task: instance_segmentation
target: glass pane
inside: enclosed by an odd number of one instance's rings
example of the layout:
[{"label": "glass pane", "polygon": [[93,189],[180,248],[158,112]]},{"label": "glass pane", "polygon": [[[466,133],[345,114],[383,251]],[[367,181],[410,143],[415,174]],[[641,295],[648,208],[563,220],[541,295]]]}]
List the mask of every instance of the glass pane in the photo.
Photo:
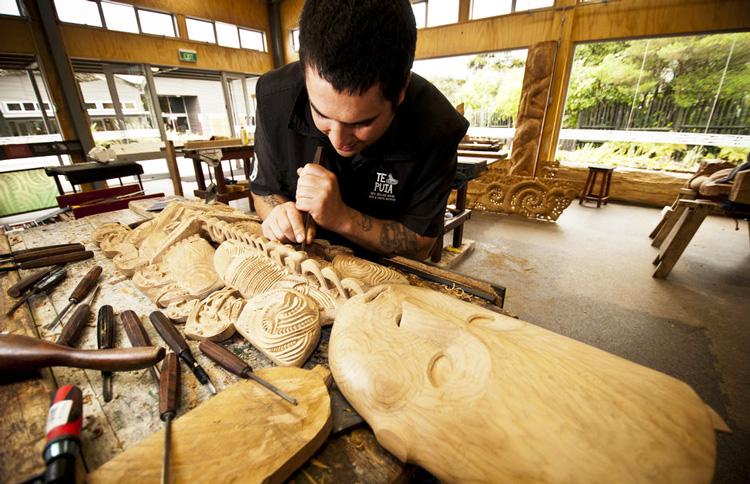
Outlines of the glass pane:
[{"label": "glass pane", "polygon": [[264,32],[255,31],[244,29],[239,29],[241,48],[251,49],[259,51],[265,51]]},{"label": "glass pane", "polygon": [[218,40],[218,44],[223,46],[239,48],[240,47],[240,43],[238,35],[238,30],[237,26],[220,22],[216,22],[216,27]]},{"label": "glass pane", "polygon": [[[161,138],[151,106],[150,97],[146,80],[139,66],[118,66],[117,70],[118,74],[114,75],[116,89],[121,103],[125,125],[125,131],[122,138],[123,143],[139,142],[144,148],[139,147],[138,151],[158,150],[158,143]],[[157,143],[151,148],[146,148],[150,142]]]},{"label": "glass pane", "polygon": [[[160,76],[156,74],[154,79],[162,110],[165,119],[169,119],[170,123],[164,122],[168,138],[177,144],[181,144],[189,140],[203,140],[208,139],[212,136],[230,136],[230,130],[221,82],[201,79],[179,79]],[[172,98],[181,98],[187,114],[171,113]],[[180,126],[184,127],[184,123],[179,119],[186,115],[189,130],[182,132]],[[188,172],[192,172],[191,164]]]},{"label": "glass pane", "polygon": [[499,142],[505,146],[505,152],[512,141],[515,133],[515,122],[521,95],[527,50],[521,50],[414,61],[413,71],[431,81],[449,100],[455,106],[464,104],[464,115],[470,123],[469,133],[470,137],[488,138],[493,142]]},{"label": "glass pane", "polygon": [[190,18],[186,18],[186,23],[188,35],[188,38],[192,40],[205,42],[216,43],[213,24],[214,23]]},{"label": "glass pane", "polygon": [[[57,141],[62,139],[58,133],[54,110],[50,108],[52,104],[47,93],[46,85],[40,74],[35,70],[34,78],[39,89],[42,103],[46,108],[46,113],[49,121],[50,133],[45,128],[44,121],[33,86],[28,74],[25,70],[4,70],[0,80],[0,144],[6,144],[49,141]],[[57,158],[53,157],[49,164],[57,164]],[[22,164],[13,169],[27,167]],[[21,140],[17,137],[26,137]]]},{"label": "glass pane", "polygon": [[143,33],[158,35],[162,35],[171,37],[175,37],[173,18],[171,15],[162,13],[139,9],[138,10],[138,14],[140,19],[141,29]]},{"label": "glass pane", "polygon": [[95,2],[86,0],[55,0],[55,6],[59,20],[63,22],[67,22],[101,27],[102,25],[98,7]]},{"label": "glass pane", "polygon": [[239,136],[240,131],[243,126],[247,127],[250,123],[247,112],[242,84],[245,79],[228,79],[228,83],[230,96],[231,99],[232,111],[235,117],[234,122],[235,133]]},{"label": "glass pane", "polygon": [[523,11],[527,10],[543,8],[552,7],[554,4],[554,0],[516,0],[516,11]]},{"label": "glass pane", "polygon": [[605,166],[621,166],[638,169],[694,172],[702,160],[722,160],[738,164],[745,161],[750,151],[750,99],[747,86],[750,54],[750,33],[734,33],[603,42],[578,45],[575,50],[557,156],[563,164],[583,166],[593,159]]},{"label": "glass pane", "polygon": [[16,0],[0,0],[0,14],[9,15],[20,16],[20,12]]},{"label": "glass pane", "polygon": [[427,21],[427,26],[431,27],[459,22],[458,21],[459,0],[429,0],[427,6],[428,10]]},{"label": "glass pane", "polygon": [[299,29],[294,29],[291,31],[292,43],[292,44],[294,52],[299,52]]},{"label": "glass pane", "polygon": [[184,101],[181,96],[179,97],[170,97],[169,101],[170,113],[186,113],[186,109],[185,106]]},{"label": "glass pane", "polygon": [[412,7],[414,14],[417,28],[424,28],[426,25],[426,18],[427,6],[426,2],[422,2],[418,3],[413,3]]},{"label": "glass pane", "polygon": [[478,19],[508,14],[511,13],[512,5],[512,0],[472,0],[470,19]]},{"label": "glass pane", "polygon": [[102,2],[102,8],[107,26],[108,29],[112,30],[135,33],[139,33],[135,11],[133,7],[129,5],[116,4],[107,2]]}]

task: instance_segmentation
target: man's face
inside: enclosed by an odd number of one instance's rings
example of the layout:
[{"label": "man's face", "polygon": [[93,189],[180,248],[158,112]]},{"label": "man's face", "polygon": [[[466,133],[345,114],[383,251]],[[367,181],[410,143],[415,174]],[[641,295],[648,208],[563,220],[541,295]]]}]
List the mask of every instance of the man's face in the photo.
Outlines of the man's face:
[{"label": "man's face", "polygon": [[[384,98],[379,85],[375,85],[360,95],[352,95],[336,91],[331,84],[320,76],[315,69],[306,67],[305,80],[311,107],[313,121],[318,129],[327,136],[338,154],[344,157],[352,157],[377,141],[387,130],[394,117],[394,109],[391,102]],[[404,99],[405,89],[401,94],[399,102]]]}]

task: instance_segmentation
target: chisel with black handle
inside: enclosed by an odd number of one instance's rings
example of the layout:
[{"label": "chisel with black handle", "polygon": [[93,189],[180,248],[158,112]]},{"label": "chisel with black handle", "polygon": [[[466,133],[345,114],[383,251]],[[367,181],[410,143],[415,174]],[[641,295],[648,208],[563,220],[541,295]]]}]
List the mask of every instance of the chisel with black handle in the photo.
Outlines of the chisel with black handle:
[{"label": "chisel with black handle", "polygon": [[[140,318],[133,310],[125,310],[120,315],[127,337],[133,347],[142,346],[151,346],[150,339],[143,326]],[[160,378],[157,368],[155,367],[148,368],[157,386],[159,386]]]},{"label": "chisel with black handle", "polygon": [[195,360],[185,339],[179,332],[171,321],[164,314],[159,311],[155,311],[150,314],[149,318],[154,327],[167,344],[189,367],[201,384],[205,385],[214,396],[216,394],[216,390],[204,369]]},{"label": "chisel with black handle", "polygon": [[19,299],[6,313],[6,317],[11,315],[15,310],[32,297],[39,295],[43,295],[50,294],[54,289],[58,285],[67,277],[67,272],[64,270],[53,273],[38,282],[28,291],[26,295]]},{"label": "chisel with black handle", "polygon": [[8,266],[0,267],[0,272],[4,272],[14,270],[25,270],[67,263],[72,262],[76,262],[89,259],[93,257],[93,251],[77,251],[74,252],[46,257],[41,258]]},{"label": "chisel with black handle", "polygon": [[[99,349],[113,349],[115,337],[114,330],[114,312],[111,305],[104,305],[99,309],[97,321],[97,344]],[[108,371],[102,371],[103,397],[105,402],[112,401],[112,373]]]},{"label": "chisel with black handle", "polygon": [[21,263],[58,255],[80,252],[85,251],[85,247],[80,244],[73,246],[67,246],[48,248],[30,251],[22,254],[15,254],[11,256],[7,256],[3,262],[10,262]]},{"label": "chisel with black handle", "polygon": [[78,304],[81,300],[85,298],[94,287],[102,271],[101,266],[95,266],[85,275],[74,289],[69,298],[69,302],[47,327],[48,330],[54,328],[64,315],[73,305]]},{"label": "chisel with black handle", "polygon": [[7,293],[10,296],[15,298],[20,297],[26,292],[30,290],[35,284],[51,274],[63,268],[63,265],[56,265],[58,266],[49,267],[33,273],[27,277],[23,278],[8,288]]},{"label": "chisel with black handle", "polygon": [[165,354],[164,348],[153,347],[122,348],[103,350],[88,350],[73,348],[26,336],[7,334],[0,334],[0,374],[21,371],[30,371],[46,367],[59,366],[82,368],[101,371],[130,371],[143,369],[153,365],[162,360]]}]

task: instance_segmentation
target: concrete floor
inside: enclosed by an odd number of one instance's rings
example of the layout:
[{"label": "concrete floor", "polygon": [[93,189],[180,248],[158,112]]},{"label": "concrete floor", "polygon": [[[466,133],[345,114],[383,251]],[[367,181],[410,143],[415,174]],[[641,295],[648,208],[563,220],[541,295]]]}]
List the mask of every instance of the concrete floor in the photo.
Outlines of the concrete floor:
[{"label": "concrete floor", "polygon": [[465,237],[476,241],[473,253],[453,267],[455,271],[500,284],[507,288],[506,308],[522,319],[686,381],[725,419],[733,430],[733,434],[717,434],[718,452],[715,482],[750,482],[750,327],[750,248],[747,222],[741,222],[736,232],[734,220],[709,216],[667,279],[659,280],[651,278],[654,267],[651,263],[657,252],[651,245],[648,235],[659,219],[661,211],[651,208],[610,204],[599,209],[579,206],[575,201],[555,223],[541,223],[500,215],[474,212],[465,230]]}]

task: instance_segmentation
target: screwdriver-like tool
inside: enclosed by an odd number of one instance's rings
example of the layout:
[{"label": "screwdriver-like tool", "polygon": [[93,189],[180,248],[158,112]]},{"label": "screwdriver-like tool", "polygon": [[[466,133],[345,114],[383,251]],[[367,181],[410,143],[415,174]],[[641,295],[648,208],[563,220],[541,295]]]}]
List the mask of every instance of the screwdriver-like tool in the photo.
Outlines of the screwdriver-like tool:
[{"label": "screwdriver-like tool", "polygon": [[66,251],[72,251],[85,250],[84,244],[76,243],[67,243],[65,244],[61,244],[37,247],[26,249],[0,254],[0,258],[12,258],[31,253],[36,252],[45,251],[50,249],[65,248]]},{"label": "screwdriver-like tool", "polygon": [[76,341],[86,323],[89,321],[91,314],[91,306],[101,286],[97,285],[91,293],[87,301],[77,306],[73,313],[64,326],[55,344],[70,346]]},{"label": "screwdriver-like tool", "polygon": [[204,369],[196,362],[185,339],[179,332],[171,321],[164,314],[159,311],[155,311],[150,314],[149,318],[153,325],[157,331],[167,344],[189,367],[201,384],[205,385],[214,396],[217,392]]},{"label": "screwdriver-like tool", "polygon": [[85,251],[85,247],[81,243],[54,247],[43,247],[21,251],[11,254],[7,254],[0,256],[0,259],[6,259],[2,262],[13,262],[18,264],[42,258],[68,253]]},{"label": "screwdriver-like tool", "polygon": [[48,330],[54,328],[64,315],[73,305],[77,304],[88,295],[88,293],[92,290],[102,271],[102,267],[97,265],[92,268],[81,280],[75,288],[69,298],[69,302],[47,327]]},{"label": "screwdriver-like tool", "polygon": [[251,379],[290,403],[294,405],[298,404],[297,400],[287,394],[275,386],[256,375],[248,364],[223,346],[209,340],[204,340],[199,343],[199,348],[202,353],[221,366],[232,373],[242,378]]},{"label": "screwdriver-like tool", "polygon": [[64,267],[63,265],[54,266],[48,267],[23,278],[8,288],[7,293],[10,296],[16,298],[21,297],[35,285],[35,284],[53,273],[58,271]]},{"label": "screwdriver-like tool", "polygon": [[172,421],[176,415],[179,397],[180,372],[178,358],[175,353],[168,353],[165,358],[162,367],[159,389],[159,405],[160,419],[165,422],[165,434],[161,483],[166,484],[170,483],[170,470],[171,426]]},{"label": "screwdriver-like tool", "polygon": [[[15,270],[25,270],[80,261],[89,259],[93,257],[93,251],[76,251],[74,252],[64,253],[35,259],[0,267],[0,272],[3,272]],[[7,260],[1,263],[9,263],[13,261]]]},{"label": "screwdriver-like tool", "polygon": [[[97,341],[99,349],[110,349],[114,347],[114,312],[111,305],[104,305],[99,309],[97,321]],[[111,401],[112,397],[112,372],[102,371],[103,397],[105,402]]]},{"label": "screwdriver-like tool", "polygon": [[52,273],[43,279],[34,284],[27,294],[14,303],[14,304],[5,314],[6,317],[11,316],[18,308],[32,297],[39,295],[46,295],[52,292],[56,286],[60,284],[67,276],[67,272],[63,270]]},{"label": "screwdriver-like tool", "polygon": [[[120,316],[126,333],[130,342],[133,347],[142,346],[152,346],[148,335],[145,330],[139,317],[133,310],[126,310],[121,313]],[[158,388],[160,384],[160,378],[158,370],[155,366],[148,368]]]}]

